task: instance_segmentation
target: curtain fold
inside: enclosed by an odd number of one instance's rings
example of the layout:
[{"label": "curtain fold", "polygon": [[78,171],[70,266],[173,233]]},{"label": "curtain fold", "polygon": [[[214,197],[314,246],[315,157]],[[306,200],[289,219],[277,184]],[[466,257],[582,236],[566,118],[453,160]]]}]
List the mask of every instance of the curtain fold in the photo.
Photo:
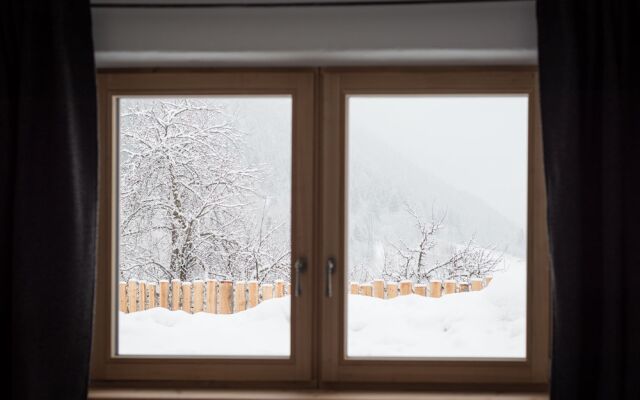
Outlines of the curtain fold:
[{"label": "curtain fold", "polygon": [[554,301],[554,317],[551,392],[552,399],[640,399],[640,212],[640,64],[638,54],[640,50],[640,1],[537,0],[540,85],[544,150],[548,200],[548,216],[551,252]]},{"label": "curtain fold", "polygon": [[0,44],[0,130],[0,229],[1,263],[11,280],[11,292],[5,299],[11,310],[11,364],[12,396],[16,399],[86,399],[90,357],[96,251],[97,178],[97,123],[95,77],[89,0],[46,1],[10,0],[0,4],[1,37]]}]

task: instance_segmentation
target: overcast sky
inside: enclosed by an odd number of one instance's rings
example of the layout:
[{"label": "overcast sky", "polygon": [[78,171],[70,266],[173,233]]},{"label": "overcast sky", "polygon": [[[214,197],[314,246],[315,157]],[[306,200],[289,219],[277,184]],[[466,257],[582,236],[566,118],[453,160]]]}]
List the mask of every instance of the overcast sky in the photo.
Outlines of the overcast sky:
[{"label": "overcast sky", "polygon": [[[350,96],[348,104],[349,134],[370,136],[384,143],[397,153],[409,158],[426,171],[456,188],[470,193],[480,198],[503,215],[524,229],[526,225],[527,169],[527,142],[528,100],[526,96]],[[249,133],[248,141],[261,146],[263,151],[277,150],[279,160],[290,164],[291,100],[290,96],[215,96],[220,101],[231,105],[236,114],[241,129]],[[270,139],[265,142],[263,136],[268,133]]]},{"label": "overcast sky", "polygon": [[398,153],[409,158],[423,169],[460,190],[466,191],[482,199],[492,207],[522,228],[526,227],[527,169],[527,142],[528,100],[525,96],[350,96],[349,101],[348,123],[349,135],[369,135],[383,142]]}]

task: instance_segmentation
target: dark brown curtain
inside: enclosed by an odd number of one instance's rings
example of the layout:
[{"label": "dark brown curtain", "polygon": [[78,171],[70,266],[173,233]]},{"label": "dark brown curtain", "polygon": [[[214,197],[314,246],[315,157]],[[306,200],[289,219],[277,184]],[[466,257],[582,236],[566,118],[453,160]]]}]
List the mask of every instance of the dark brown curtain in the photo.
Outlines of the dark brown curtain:
[{"label": "dark brown curtain", "polygon": [[5,0],[0,5],[0,253],[0,265],[3,269],[2,284],[7,286],[11,280],[11,290],[3,290],[11,318],[11,378],[13,399],[86,399],[89,367],[94,286],[97,197],[97,133],[95,79],[89,0],[42,1],[22,0]]},{"label": "dark brown curtain", "polygon": [[554,301],[554,321],[551,387],[552,399],[562,400],[581,399],[640,399],[640,68],[640,0],[538,0],[539,58],[543,136],[547,187]]}]

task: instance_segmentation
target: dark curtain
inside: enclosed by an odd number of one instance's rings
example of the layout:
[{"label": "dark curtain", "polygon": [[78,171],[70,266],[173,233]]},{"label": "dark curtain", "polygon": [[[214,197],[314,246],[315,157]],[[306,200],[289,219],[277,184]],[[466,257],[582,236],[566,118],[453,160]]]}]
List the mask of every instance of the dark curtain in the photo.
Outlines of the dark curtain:
[{"label": "dark curtain", "polygon": [[538,0],[539,62],[544,151],[548,197],[548,218],[551,250],[554,314],[551,390],[552,399],[564,400],[577,399],[640,399],[640,65],[640,1]]},{"label": "dark curtain", "polygon": [[11,290],[3,291],[11,316],[10,366],[13,399],[86,399],[89,368],[95,268],[97,193],[97,145],[96,94],[89,1],[59,1],[5,0],[0,5],[0,133],[0,242],[4,284],[11,279]]}]

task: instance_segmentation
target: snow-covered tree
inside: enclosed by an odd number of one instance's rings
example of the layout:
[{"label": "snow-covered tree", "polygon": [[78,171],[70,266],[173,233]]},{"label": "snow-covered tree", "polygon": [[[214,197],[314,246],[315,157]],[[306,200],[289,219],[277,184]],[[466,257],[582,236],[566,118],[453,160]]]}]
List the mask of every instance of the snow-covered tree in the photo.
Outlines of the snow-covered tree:
[{"label": "snow-covered tree", "polygon": [[236,127],[234,115],[223,104],[200,98],[173,98],[169,99],[122,99],[119,124],[120,134],[120,270],[123,278],[134,277],[154,280],[176,278],[184,280],[208,277],[231,279],[263,279],[288,274],[289,256],[288,238],[276,234],[282,225],[268,218],[267,200],[256,188],[264,174],[265,165],[252,165],[243,158],[244,134]]}]

